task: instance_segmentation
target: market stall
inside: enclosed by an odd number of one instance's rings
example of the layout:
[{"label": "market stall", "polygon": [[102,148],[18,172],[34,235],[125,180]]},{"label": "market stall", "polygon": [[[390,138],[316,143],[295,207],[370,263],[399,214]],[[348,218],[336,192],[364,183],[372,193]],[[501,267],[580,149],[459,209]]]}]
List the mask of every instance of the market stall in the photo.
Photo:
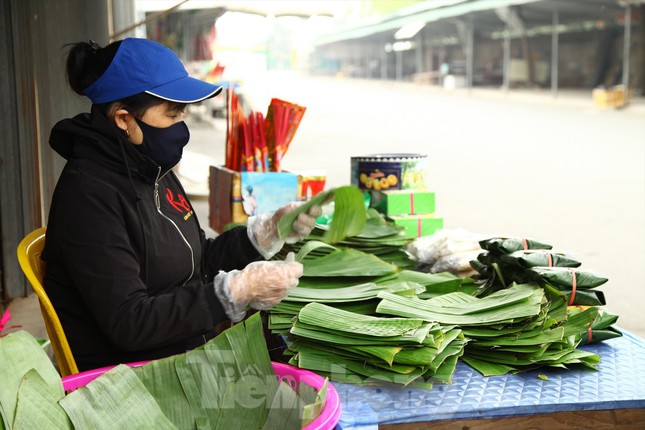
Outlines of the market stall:
[{"label": "market stall", "polygon": [[[351,185],[362,193],[348,198],[343,187],[327,191],[312,199],[317,203],[337,199],[308,240],[287,247],[277,258],[295,250],[306,271],[298,287],[269,313],[268,328],[283,335],[290,344],[287,354],[291,364],[329,377],[340,394],[342,412],[337,429],[392,428],[510,428],[527,427],[570,428],[584,422],[584,428],[641,428],[645,423],[645,341],[614,326],[618,318],[605,309],[605,294],[598,288],[608,280],[583,266],[581,262],[540,241],[518,238],[493,238],[489,236],[447,232],[435,206],[435,192],[426,188],[425,156],[421,154],[373,154],[352,158]],[[442,328],[429,328],[421,323],[413,330],[427,330],[426,342],[431,348],[414,348],[403,332],[371,333],[368,325],[404,320],[437,321]],[[450,308],[449,297],[468,302],[502,301],[515,292],[525,296],[512,299],[502,318],[492,315],[503,305],[491,304],[491,312],[464,308],[460,315],[456,306],[451,317],[430,312],[424,305]],[[519,314],[522,300],[529,296],[540,309]],[[462,316],[477,315],[476,323]],[[356,205],[342,206],[353,199]],[[334,228],[334,218],[342,218]],[[223,192],[231,193],[227,183]]]},{"label": "market stall", "polygon": [[[56,428],[107,428],[125,417],[134,428],[154,421],[156,428],[302,428],[311,429],[428,428],[643,428],[645,424],[645,340],[619,329],[601,289],[608,279],[587,269],[582,262],[547,243],[533,239],[484,235],[445,229],[435,206],[435,192],[426,188],[423,154],[374,154],[357,158],[352,168],[352,184],[324,191],[321,180],[282,170],[281,163],[304,112],[304,107],[274,98],[267,116],[230,110],[226,166],[211,166],[212,226],[218,230],[296,199],[303,203],[277,222],[279,237],[286,240],[297,217],[315,205],[327,208],[308,237],[286,245],[273,259],[295,258],[304,267],[299,283],[281,302],[227,329],[200,348],[158,360],[104,368],[60,378],[37,342],[23,333],[0,338],[2,392],[0,396],[1,428],[47,428],[47,423],[62,423]],[[265,329],[286,340],[280,364],[269,360]]]},{"label": "market stall", "polygon": [[338,428],[343,430],[372,428],[387,429],[461,428],[482,429],[495,428],[499,429],[534,428],[564,429],[577,428],[643,428],[645,424],[645,340],[625,332],[623,337],[583,347],[586,351],[597,353],[602,359],[597,371],[574,369],[540,369],[514,375],[484,377],[464,363],[458,364],[451,385],[437,385],[430,390],[406,389],[399,387],[362,387],[349,384],[334,383],[342,401],[342,413]]}]

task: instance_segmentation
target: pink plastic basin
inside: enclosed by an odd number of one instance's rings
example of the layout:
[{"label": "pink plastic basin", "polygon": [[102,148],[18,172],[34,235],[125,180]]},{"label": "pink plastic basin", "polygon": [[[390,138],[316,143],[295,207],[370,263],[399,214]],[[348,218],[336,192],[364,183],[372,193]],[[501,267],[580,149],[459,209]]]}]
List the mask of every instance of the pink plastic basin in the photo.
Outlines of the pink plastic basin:
[{"label": "pink plastic basin", "polygon": [[[314,421],[304,428],[306,430],[329,430],[334,429],[339,420],[341,412],[340,400],[337,391],[331,383],[328,383],[324,409]],[[324,378],[312,372],[294,367],[290,365],[274,362],[271,363],[278,379],[287,383],[295,390],[300,383],[304,383],[312,387],[317,390],[321,389],[324,383]],[[65,391],[71,391],[84,386],[115,366],[108,366],[101,368],[95,369],[64,377],[62,379],[63,387]],[[128,363],[128,366],[135,367],[145,365],[148,361]]]}]

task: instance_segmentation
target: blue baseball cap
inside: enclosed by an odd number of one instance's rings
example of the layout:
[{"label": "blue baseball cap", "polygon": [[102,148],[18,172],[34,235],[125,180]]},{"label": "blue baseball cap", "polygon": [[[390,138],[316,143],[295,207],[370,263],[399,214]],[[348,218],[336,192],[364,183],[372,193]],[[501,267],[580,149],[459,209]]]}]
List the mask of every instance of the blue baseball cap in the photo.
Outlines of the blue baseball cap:
[{"label": "blue baseball cap", "polygon": [[181,103],[196,103],[217,95],[222,91],[222,87],[190,77],[185,68],[175,53],[169,48],[148,39],[132,38],[126,38],[121,43],[112,61],[104,73],[82,92],[96,104],[112,102],[144,92],[169,101]]}]

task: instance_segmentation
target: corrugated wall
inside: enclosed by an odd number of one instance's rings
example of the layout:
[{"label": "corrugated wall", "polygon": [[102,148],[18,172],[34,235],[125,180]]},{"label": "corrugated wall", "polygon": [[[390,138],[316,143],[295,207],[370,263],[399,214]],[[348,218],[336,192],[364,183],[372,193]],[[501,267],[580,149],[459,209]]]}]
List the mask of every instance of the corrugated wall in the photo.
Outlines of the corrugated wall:
[{"label": "corrugated wall", "polygon": [[[52,192],[64,161],[48,147],[49,130],[59,120],[90,108],[88,101],[75,95],[66,84],[64,66],[66,54],[65,44],[91,38],[104,45],[108,40],[108,0],[1,0],[0,5],[0,97],[0,231],[2,235],[0,299],[6,301],[14,297],[25,296],[30,290],[18,265],[16,255],[17,244],[26,233],[45,224]],[[114,2],[125,4],[128,0]]]}]

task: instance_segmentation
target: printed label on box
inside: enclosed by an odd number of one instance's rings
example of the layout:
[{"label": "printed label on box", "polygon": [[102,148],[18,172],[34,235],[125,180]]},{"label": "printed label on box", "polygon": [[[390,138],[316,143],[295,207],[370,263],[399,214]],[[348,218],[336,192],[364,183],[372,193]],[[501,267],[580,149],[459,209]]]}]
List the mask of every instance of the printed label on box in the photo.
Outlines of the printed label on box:
[{"label": "printed label on box", "polygon": [[268,172],[264,173],[252,172],[241,172],[241,196],[233,196],[233,199],[241,199],[245,213],[250,216],[274,211],[285,205],[298,199],[298,176],[294,174],[282,172]]}]

